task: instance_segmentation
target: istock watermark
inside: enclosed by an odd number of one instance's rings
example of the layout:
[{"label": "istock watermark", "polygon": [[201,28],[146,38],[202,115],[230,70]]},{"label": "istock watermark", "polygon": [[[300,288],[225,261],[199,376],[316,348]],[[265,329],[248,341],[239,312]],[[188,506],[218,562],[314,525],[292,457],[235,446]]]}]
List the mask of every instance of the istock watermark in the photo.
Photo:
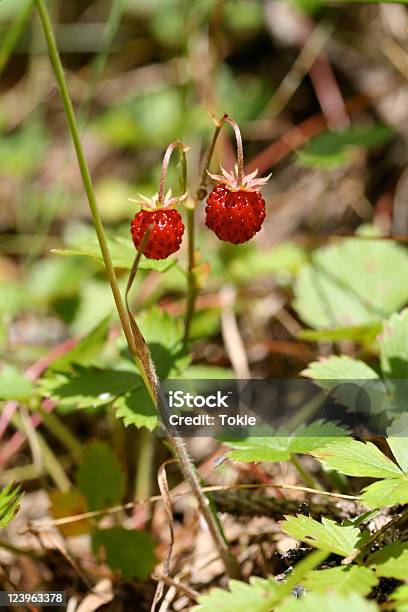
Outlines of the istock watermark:
[{"label": "istock watermark", "polygon": [[392,427],[392,436],[408,436],[407,428],[395,424],[400,422],[400,416],[406,414],[406,402],[408,383],[406,379],[392,380],[392,388],[384,385],[381,380],[347,380],[273,379],[251,380],[202,380],[168,380],[162,383],[161,435],[170,429],[174,435],[184,437],[203,436],[224,438],[271,437],[286,437],[294,435],[298,437],[340,437],[350,434],[360,436],[375,435],[386,436]]}]

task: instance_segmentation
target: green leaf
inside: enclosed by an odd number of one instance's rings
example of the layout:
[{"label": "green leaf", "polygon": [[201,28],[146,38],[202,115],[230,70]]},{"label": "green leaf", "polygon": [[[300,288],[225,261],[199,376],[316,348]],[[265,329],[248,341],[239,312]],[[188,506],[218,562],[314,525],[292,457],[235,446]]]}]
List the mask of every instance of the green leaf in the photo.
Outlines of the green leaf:
[{"label": "green leaf", "polygon": [[236,450],[228,452],[228,456],[235,461],[251,462],[256,461],[283,461],[290,460],[292,454],[301,453],[306,453],[316,449],[321,448],[335,439],[346,435],[346,432],[332,423],[325,423],[321,421],[317,421],[310,425],[297,428],[291,435],[286,430],[282,429],[274,431],[272,435],[259,437],[253,436],[240,440],[227,439],[223,437],[223,442]]},{"label": "green leaf", "polygon": [[366,563],[374,568],[377,576],[395,579],[405,581],[408,574],[408,543],[396,542],[385,546],[385,547],[369,556]]},{"label": "green leaf", "polygon": [[295,286],[295,296],[294,307],[300,316],[310,327],[321,330],[376,324],[404,306],[408,300],[408,285],[405,281],[408,274],[408,253],[398,245],[390,241],[360,238],[356,237],[317,249],[312,255],[311,262],[301,267]]},{"label": "green leaf", "polygon": [[243,255],[233,258],[228,268],[229,272],[237,282],[247,282],[263,276],[277,275],[280,280],[289,282],[298,271],[303,263],[306,261],[306,252],[300,247],[293,243],[283,243],[268,250],[252,249],[243,251]]},{"label": "green leaf", "polygon": [[299,339],[311,342],[319,342],[323,341],[332,342],[336,342],[344,340],[349,340],[354,342],[358,342],[362,344],[369,345],[373,344],[377,336],[381,330],[381,322],[374,322],[367,325],[360,325],[344,327],[340,327],[335,329],[317,330],[309,329],[300,331],[297,335]]},{"label": "green leaf", "polygon": [[378,449],[375,445],[370,442],[365,443],[349,438],[348,439],[334,442],[321,449],[311,452],[323,465],[329,468],[334,469],[345,475],[352,476],[380,478],[397,478],[403,475],[399,467]]},{"label": "green leaf", "polygon": [[382,125],[368,126],[351,126],[348,130],[333,132],[326,132],[314,138],[302,149],[297,154],[298,159],[304,165],[308,167],[329,168],[340,166],[347,162],[350,156],[350,147],[356,146],[369,148],[389,141],[393,136],[393,132],[388,126]]},{"label": "green leaf", "polygon": [[156,560],[154,552],[155,543],[151,535],[147,532],[136,530],[130,530],[119,527],[108,529],[96,530],[92,536],[92,547],[96,555],[102,546],[106,556],[106,561],[111,569],[120,571],[125,579],[129,580],[136,577],[140,580],[146,580],[155,566]]},{"label": "green leaf", "polygon": [[401,313],[394,313],[389,320],[384,323],[382,332],[378,339],[380,352],[382,371],[387,378],[402,379],[408,378],[408,309],[404,309]]},{"label": "green leaf", "polygon": [[372,570],[368,568],[360,566],[340,566],[331,568],[313,571],[306,578],[303,583],[307,590],[319,592],[337,592],[342,594],[343,596],[353,592],[359,593],[361,595],[367,595],[378,582],[378,580]]},{"label": "green leaf", "polygon": [[290,593],[306,574],[325,560],[327,554],[315,551],[308,556],[295,566],[294,570],[284,582],[277,582],[274,578],[264,579],[252,576],[249,580],[249,584],[231,579],[228,584],[228,591],[218,588],[211,589],[209,593],[198,597],[199,606],[192,608],[197,612],[214,612],[214,610],[221,612],[269,612],[276,604]]},{"label": "green leaf", "polygon": [[23,495],[19,486],[16,487],[12,481],[0,491],[0,529],[4,529],[14,518],[19,508]]},{"label": "green leaf", "polygon": [[116,411],[116,417],[122,419],[125,426],[133,425],[139,428],[144,427],[152,431],[156,428],[158,420],[157,416],[157,412],[148,392],[142,382],[140,387],[118,398],[113,405]]},{"label": "green leaf", "polygon": [[404,473],[408,474],[408,414],[404,414],[394,420],[392,424],[387,430],[387,442],[394,456]]},{"label": "green leaf", "polygon": [[354,359],[345,355],[340,356],[331,356],[309,364],[307,368],[302,374],[316,380],[350,380],[374,380],[379,378],[378,374],[364,362],[359,360]]},{"label": "green leaf", "polygon": [[192,609],[197,612],[213,612],[216,610],[220,612],[267,612],[278,598],[279,590],[277,582],[272,578],[266,580],[256,577],[252,577],[248,580],[250,584],[234,580],[230,580],[228,586],[229,590],[214,588],[207,594],[198,597],[199,606]]},{"label": "green leaf", "polygon": [[366,397],[369,403],[365,403],[372,415],[383,414],[385,409],[389,408],[391,399],[386,386],[375,371],[362,361],[356,360],[347,356],[343,355],[324,358],[317,362],[312,362],[302,374],[315,380],[317,385],[329,393],[340,404],[354,411],[361,413],[362,397]]},{"label": "green leaf", "polygon": [[389,597],[392,601],[396,602],[395,608],[396,612],[408,612],[408,585],[402,585],[397,588]]},{"label": "green leaf", "polygon": [[68,352],[53,362],[48,370],[63,372],[69,370],[73,364],[85,366],[90,365],[100,353],[105,345],[108,336],[110,315],[101,321],[89,334],[84,337]]},{"label": "green leaf", "polygon": [[130,391],[140,385],[140,377],[134,372],[109,369],[100,369],[92,367],[85,367],[76,364],[70,372],[59,372],[53,373],[41,380],[39,386],[41,394],[46,397],[50,397],[63,406],[72,406],[76,408],[95,408],[110,403],[118,397]]},{"label": "green leaf", "polygon": [[296,539],[324,551],[334,553],[346,557],[350,555],[358,549],[356,548],[361,536],[359,529],[351,526],[340,526],[330,519],[323,517],[321,523],[309,517],[300,515],[295,517],[287,516],[281,525],[284,532]]},{"label": "green leaf", "polygon": [[29,398],[33,392],[33,386],[30,380],[24,375],[11,366],[5,365],[0,372],[0,400],[24,400]]},{"label": "green leaf", "polygon": [[118,503],[121,501],[125,491],[125,478],[123,469],[106,443],[96,441],[91,443],[84,455],[82,463],[77,472],[77,484],[87,500],[88,504],[90,510],[99,510]]},{"label": "green leaf", "polygon": [[185,348],[183,341],[183,328],[182,321],[171,316],[166,312],[155,306],[146,311],[144,311],[138,321],[140,329],[150,349],[153,361],[156,366],[158,375],[160,379],[171,378],[176,378],[182,374],[189,364],[191,359]]},{"label": "green leaf", "polygon": [[374,483],[364,488],[361,497],[361,501],[369,507],[373,509],[392,506],[398,504],[404,504],[408,503],[408,481],[404,478],[388,478]]},{"label": "green leaf", "polygon": [[[108,239],[108,245],[114,267],[120,269],[131,269],[135,258],[136,252],[132,242],[131,238],[128,239],[119,236]],[[99,244],[94,238],[85,245],[72,249],[55,249],[51,252],[63,256],[80,256],[92,258],[102,265],[104,264]],[[152,260],[142,256],[139,265],[139,270],[154,270],[158,272],[165,272],[176,263],[174,259],[158,260]]]},{"label": "green leaf", "polygon": [[311,593],[300,599],[290,598],[286,599],[279,607],[279,612],[316,612],[322,610],[326,612],[375,612],[380,610],[374,602],[369,602],[360,595],[356,593],[351,593],[347,595],[339,594],[334,594],[330,595],[317,593]]}]

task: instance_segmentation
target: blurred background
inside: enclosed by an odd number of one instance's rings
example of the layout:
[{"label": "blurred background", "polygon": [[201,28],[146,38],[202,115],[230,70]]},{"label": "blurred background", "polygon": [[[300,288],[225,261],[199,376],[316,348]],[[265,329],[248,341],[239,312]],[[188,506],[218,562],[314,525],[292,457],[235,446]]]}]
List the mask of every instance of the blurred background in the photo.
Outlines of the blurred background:
[{"label": "blurred background", "polygon": [[[162,153],[169,142],[179,137],[189,146],[189,184],[196,187],[200,159],[213,131],[211,116],[226,112],[239,122],[244,136],[247,168],[274,175],[265,191],[269,216],[257,240],[264,249],[295,237],[308,241],[334,232],[347,233],[362,223],[376,219],[384,231],[403,235],[408,228],[407,213],[408,54],[407,45],[408,9],[403,3],[326,2],[319,0],[268,1],[252,0],[73,0],[69,2],[50,2],[58,42],[78,116],[103,220],[112,233],[126,237],[135,206],[127,199],[139,192],[149,196],[157,190]],[[9,359],[28,364],[50,346],[71,334],[84,333],[113,309],[110,295],[98,264],[89,259],[51,256],[50,249],[79,248],[93,236],[87,205],[59,97],[51,71],[39,23],[30,0],[3,0],[0,7],[0,156],[1,246],[0,273],[1,343]],[[146,289],[146,299],[156,300],[167,292],[180,290],[180,278],[163,278]],[[207,260],[221,250],[220,263],[228,261],[228,250],[202,230],[198,241]],[[235,156],[232,135],[225,129],[215,155],[231,168]],[[177,189],[174,170],[168,183]],[[219,261],[212,261],[215,275]]]}]

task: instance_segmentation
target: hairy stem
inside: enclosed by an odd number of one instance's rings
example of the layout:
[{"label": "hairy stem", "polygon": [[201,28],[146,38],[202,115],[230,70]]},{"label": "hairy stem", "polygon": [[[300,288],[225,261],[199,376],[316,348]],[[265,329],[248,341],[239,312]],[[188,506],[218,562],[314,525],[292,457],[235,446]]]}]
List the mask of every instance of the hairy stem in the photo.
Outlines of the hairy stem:
[{"label": "hairy stem", "polygon": [[[167,147],[163,160],[161,175],[159,187],[158,202],[159,206],[163,206],[165,196],[164,191],[168,168],[172,154],[173,154],[174,150],[179,149],[182,157],[182,161],[183,173],[185,177],[186,171],[186,155],[187,148],[180,140],[173,142]],[[182,196],[186,190],[186,183],[182,187]],[[183,182],[185,183],[185,179]]]},{"label": "hairy stem", "polygon": [[[42,25],[53,69],[60,91],[61,97],[75,149],[82,178],[92,215],[94,225],[121,324],[130,350],[134,357],[144,381],[154,403],[162,414],[167,408],[160,398],[158,381],[148,348],[140,331],[134,319],[129,318],[123,301],[110,255],[102,223],[97,206],[94,188],[80,138],[77,122],[64,73],[47,7],[44,0],[35,0]],[[239,569],[235,560],[231,557],[216,520],[211,511],[196,474],[194,466],[189,456],[184,442],[181,438],[171,437],[176,457],[179,462],[185,478],[190,485],[198,503],[201,512],[213,537],[216,547],[229,575],[233,577],[239,576]]]}]

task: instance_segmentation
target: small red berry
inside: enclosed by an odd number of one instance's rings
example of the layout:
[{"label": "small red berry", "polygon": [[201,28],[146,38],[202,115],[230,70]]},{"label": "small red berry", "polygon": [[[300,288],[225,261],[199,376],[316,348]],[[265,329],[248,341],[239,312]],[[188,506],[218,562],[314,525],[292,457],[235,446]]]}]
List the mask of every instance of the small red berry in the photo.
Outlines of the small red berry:
[{"label": "small red berry", "polygon": [[206,225],[209,229],[213,230],[219,239],[235,244],[239,244],[247,242],[260,230],[266,215],[265,208],[265,202],[260,193],[259,186],[263,185],[269,177],[265,179],[255,179],[256,173],[245,177],[240,185],[236,173],[229,173],[222,169],[223,175],[210,175],[218,182],[207,199],[206,212]]},{"label": "small red berry", "polygon": [[227,241],[237,245],[248,241],[260,230],[265,217],[265,202],[259,191],[231,191],[223,184],[217,184],[207,199],[206,212],[206,223],[207,227],[214,231],[220,240]]},{"label": "small red berry", "polygon": [[163,207],[153,208],[149,208],[152,206],[157,206],[157,196],[151,199],[143,198],[143,205],[148,205],[149,209],[143,208],[135,216],[131,224],[131,233],[134,244],[137,250],[140,250],[145,234],[149,229],[150,233],[146,243],[143,248],[143,253],[147,258],[156,260],[165,259],[170,255],[176,252],[180,247],[184,231],[184,225],[180,213],[172,207],[176,199],[170,200],[170,196],[167,195]]}]

